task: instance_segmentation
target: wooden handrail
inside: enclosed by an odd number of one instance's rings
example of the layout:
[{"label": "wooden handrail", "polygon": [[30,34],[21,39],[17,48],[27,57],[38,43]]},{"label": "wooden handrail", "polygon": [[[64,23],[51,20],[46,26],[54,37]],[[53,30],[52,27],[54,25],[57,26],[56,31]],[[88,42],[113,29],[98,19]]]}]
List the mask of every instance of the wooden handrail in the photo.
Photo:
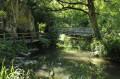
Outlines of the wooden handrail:
[{"label": "wooden handrail", "polygon": [[[33,37],[37,38],[36,37],[37,34],[38,35],[42,34],[39,32],[32,32],[30,33],[16,33],[19,35],[20,34],[20,36],[16,36],[16,38],[13,34],[15,33],[4,33],[0,34],[0,39],[5,39],[3,40],[10,39],[15,39],[16,40],[28,38],[32,40],[35,38]],[[40,39],[39,36],[38,39]],[[34,35],[35,35],[35,36],[32,36]]]},{"label": "wooden handrail", "polygon": [[[16,33],[19,34],[30,34],[37,33],[41,33],[39,32],[31,32],[29,33]],[[12,33],[5,33],[6,34],[14,34]],[[3,33],[1,34],[0,35],[4,34]]]}]

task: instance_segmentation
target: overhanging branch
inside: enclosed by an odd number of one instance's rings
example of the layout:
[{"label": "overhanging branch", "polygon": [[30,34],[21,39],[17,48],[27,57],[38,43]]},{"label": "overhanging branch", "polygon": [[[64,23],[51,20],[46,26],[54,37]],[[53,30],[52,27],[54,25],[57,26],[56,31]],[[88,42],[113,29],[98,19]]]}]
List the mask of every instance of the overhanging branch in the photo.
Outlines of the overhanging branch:
[{"label": "overhanging branch", "polygon": [[44,11],[63,11],[71,9],[76,10],[82,11],[83,12],[87,14],[88,14],[90,13],[80,8],[68,7],[62,7],[64,8],[57,9],[53,9],[49,8]]},{"label": "overhanging branch", "polygon": [[53,10],[55,9],[50,9],[50,8],[45,11],[63,11],[71,9],[76,10],[82,11],[83,12],[87,14],[90,14],[88,12],[84,10],[79,8],[69,7],[64,7],[60,9],[57,9]]},{"label": "overhanging branch", "polygon": [[90,14],[88,12],[80,8],[68,7],[64,7],[64,9],[69,9],[78,10],[83,12],[87,14]]},{"label": "overhanging branch", "polygon": [[66,2],[59,0],[56,1],[67,4],[69,4],[73,5],[71,4],[76,5],[80,4],[83,5],[88,6],[88,4],[81,2],[72,3]]},{"label": "overhanging branch", "polygon": [[63,8],[59,9],[48,9],[45,11],[62,11],[69,10],[67,8],[65,9],[66,8]]}]

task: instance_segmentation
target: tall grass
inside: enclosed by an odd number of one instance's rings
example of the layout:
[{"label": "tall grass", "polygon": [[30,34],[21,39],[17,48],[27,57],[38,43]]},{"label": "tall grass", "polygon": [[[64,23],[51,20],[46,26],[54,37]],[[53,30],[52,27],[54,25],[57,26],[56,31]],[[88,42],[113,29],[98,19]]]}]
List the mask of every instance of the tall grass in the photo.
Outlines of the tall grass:
[{"label": "tall grass", "polygon": [[5,65],[4,67],[4,64],[5,58],[2,63],[2,66],[0,74],[1,74],[0,77],[0,79],[36,79],[34,76],[34,74],[32,70],[25,71],[25,70],[18,68],[14,68],[13,66],[13,62],[12,60],[12,65],[10,69],[8,67],[7,69]]}]

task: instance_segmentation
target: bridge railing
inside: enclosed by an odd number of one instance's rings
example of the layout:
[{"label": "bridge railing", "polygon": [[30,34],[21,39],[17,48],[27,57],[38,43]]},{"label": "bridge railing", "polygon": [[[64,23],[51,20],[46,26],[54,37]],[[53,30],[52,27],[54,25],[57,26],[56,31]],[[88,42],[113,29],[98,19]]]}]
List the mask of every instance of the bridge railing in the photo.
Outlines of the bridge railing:
[{"label": "bridge railing", "polygon": [[32,32],[30,33],[15,33],[17,34],[13,33],[4,33],[0,34],[0,40],[6,41],[9,40],[14,40],[12,41],[21,40],[31,40],[38,39],[38,40],[45,37],[45,35],[44,35],[39,32]]},{"label": "bridge railing", "polygon": [[92,29],[88,27],[63,27],[65,28],[61,28],[61,33],[65,34],[78,35],[93,35]]}]

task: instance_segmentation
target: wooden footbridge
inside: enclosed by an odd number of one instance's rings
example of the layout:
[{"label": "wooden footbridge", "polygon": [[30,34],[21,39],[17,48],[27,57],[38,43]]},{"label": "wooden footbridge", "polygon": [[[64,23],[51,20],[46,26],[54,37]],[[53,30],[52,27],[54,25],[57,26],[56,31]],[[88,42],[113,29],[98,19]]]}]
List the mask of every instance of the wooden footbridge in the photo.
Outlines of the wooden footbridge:
[{"label": "wooden footbridge", "polygon": [[71,35],[93,35],[92,29],[88,27],[63,27],[65,28],[61,28],[61,30],[62,34]]}]

